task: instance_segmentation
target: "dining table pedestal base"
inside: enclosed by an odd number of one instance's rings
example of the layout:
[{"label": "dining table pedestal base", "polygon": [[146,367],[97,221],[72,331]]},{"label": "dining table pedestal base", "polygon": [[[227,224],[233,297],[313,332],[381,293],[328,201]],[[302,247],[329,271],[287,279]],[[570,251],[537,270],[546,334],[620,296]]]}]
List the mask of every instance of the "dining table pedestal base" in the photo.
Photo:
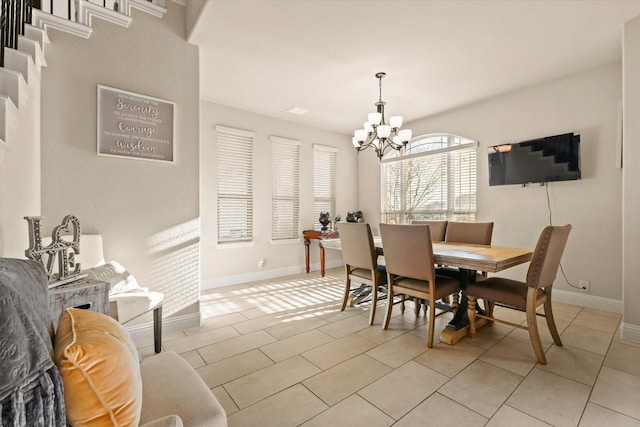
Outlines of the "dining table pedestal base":
[{"label": "dining table pedestal base", "polygon": [[[454,345],[469,334],[469,324],[457,330],[447,329],[448,328],[443,329],[440,335],[440,342],[450,345]],[[486,325],[489,323],[486,319],[480,318],[476,318],[475,325],[476,329]]]}]

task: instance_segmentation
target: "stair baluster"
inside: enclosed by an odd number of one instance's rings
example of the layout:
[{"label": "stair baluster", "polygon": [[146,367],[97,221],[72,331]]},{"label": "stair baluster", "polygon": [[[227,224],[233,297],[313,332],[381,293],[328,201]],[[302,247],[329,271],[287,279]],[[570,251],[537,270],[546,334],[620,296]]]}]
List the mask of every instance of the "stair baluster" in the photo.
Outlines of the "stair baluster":
[{"label": "stair baluster", "polygon": [[39,0],[2,0],[0,23],[0,66],[4,66],[4,49],[9,48],[18,49],[18,35],[24,35],[25,24],[30,23],[33,4],[37,2],[39,7]]}]

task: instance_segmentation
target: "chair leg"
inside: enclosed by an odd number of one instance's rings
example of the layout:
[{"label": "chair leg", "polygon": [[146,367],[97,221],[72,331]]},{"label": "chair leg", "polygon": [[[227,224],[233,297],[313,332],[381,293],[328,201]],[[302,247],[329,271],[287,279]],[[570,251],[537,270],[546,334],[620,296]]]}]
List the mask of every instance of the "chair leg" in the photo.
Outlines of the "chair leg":
[{"label": "chair leg", "polygon": [[435,300],[432,296],[429,300],[429,327],[428,344],[428,348],[433,348],[433,343],[435,331],[435,319],[436,315],[435,311],[436,307]]},{"label": "chair leg", "polygon": [[350,294],[351,281],[350,278],[348,269],[347,267],[346,276],[346,283],[344,291],[343,299],[340,311],[344,311],[346,307]]},{"label": "chair leg", "polygon": [[155,353],[161,353],[162,337],[162,305],[153,310],[154,335],[154,349]]},{"label": "chair leg", "polygon": [[416,317],[420,316],[419,315],[421,303],[420,305],[420,299],[416,297],[414,297],[414,312]]},{"label": "chair leg", "polygon": [[382,327],[386,330],[388,328],[390,321],[393,305],[394,294],[392,285],[389,282],[388,286],[387,307]]},{"label": "chair leg", "polygon": [[562,344],[559,333],[558,333],[553,314],[552,307],[551,298],[549,294],[547,301],[544,304],[544,310],[545,316],[549,330],[553,338],[554,342],[557,346],[562,346]]},{"label": "chair leg", "polygon": [[467,313],[469,320],[469,336],[472,337],[475,335],[476,331],[475,325],[476,305],[476,296],[467,295],[467,303],[468,301]]},{"label": "chair leg", "polygon": [[[494,315],[495,301],[485,300],[487,315],[493,319]],[[491,325],[495,322],[493,320],[489,320],[489,325]]]},{"label": "chair leg", "polygon": [[[531,343],[538,362],[544,365],[547,363],[546,359],[540,338],[537,323],[537,319],[535,302],[535,298],[532,297],[527,300],[526,314],[527,326]],[[529,290],[533,289],[535,292],[535,288],[530,287]]]},{"label": "chair leg", "polygon": [[377,299],[378,289],[378,285],[376,280],[373,280],[372,289],[372,293],[371,304],[369,320],[369,325],[372,325],[374,322],[377,304],[378,298]]}]

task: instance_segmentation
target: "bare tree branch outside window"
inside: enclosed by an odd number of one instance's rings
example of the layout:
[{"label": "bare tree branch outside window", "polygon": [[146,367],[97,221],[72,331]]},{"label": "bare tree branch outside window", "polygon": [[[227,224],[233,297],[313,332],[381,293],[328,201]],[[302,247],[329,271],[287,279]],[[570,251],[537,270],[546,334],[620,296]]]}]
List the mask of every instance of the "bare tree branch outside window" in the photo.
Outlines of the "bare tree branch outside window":
[{"label": "bare tree branch outside window", "polygon": [[[383,163],[382,221],[389,223],[408,223],[412,220],[421,219],[445,219],[474,220],[476,207],[476,144],[469,140],[451,135],[429,136],[412,142],[414,153],[409,146],[408,153],[414,155],[405,159],[399,158]],[[415,156],[415,152],[423,154]]]}]

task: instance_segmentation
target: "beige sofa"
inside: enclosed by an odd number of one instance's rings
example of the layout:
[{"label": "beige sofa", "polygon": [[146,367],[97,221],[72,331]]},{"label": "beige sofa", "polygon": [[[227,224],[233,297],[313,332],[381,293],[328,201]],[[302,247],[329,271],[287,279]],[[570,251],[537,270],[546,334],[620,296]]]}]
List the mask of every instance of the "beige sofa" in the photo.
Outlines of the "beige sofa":
[{"label": "beige sofa", "polygon": [[[0,258],[0,302],[10,304],[11,310],[0,310],[0,340],[10,341],[13,352],[0,352],[0,363],[3,367],[0,389],[1,425],[65,425],[59,421],[65,418],[73,425],[75,420],[91,420],[84,425],[138,425],[146,427],[183,426],[227,426],[226,413],[211,391],[193,368],[180,356],[173,352],[164,352],[145,358],[140,364],[138,354],[125,328],[112,318],[100,313],[70,308],[62,316],[52,344],[51,339],[51,322],[48,318],[48,284],[44,268],[34,261]],[[121,421],[117,418],[127,411],[135,422]],[[97,411],[95,416],[86,414],[86,410]],[[15,365],[21,369],[3,369]]]}]

